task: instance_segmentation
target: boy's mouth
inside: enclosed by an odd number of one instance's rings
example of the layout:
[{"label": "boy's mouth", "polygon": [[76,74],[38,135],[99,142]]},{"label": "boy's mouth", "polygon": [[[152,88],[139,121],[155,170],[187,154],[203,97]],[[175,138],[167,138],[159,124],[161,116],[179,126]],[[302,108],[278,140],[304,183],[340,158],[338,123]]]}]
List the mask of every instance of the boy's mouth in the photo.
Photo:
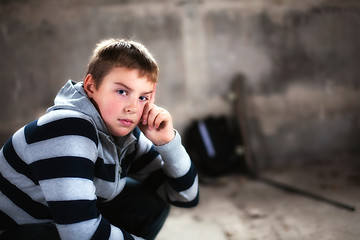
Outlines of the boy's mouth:
[{"label": "boy's mouth", "polygon": [[132,125],[133,124],[133,120],[129,119],[119,119],[119,122],[124,126],[128,127]]}]

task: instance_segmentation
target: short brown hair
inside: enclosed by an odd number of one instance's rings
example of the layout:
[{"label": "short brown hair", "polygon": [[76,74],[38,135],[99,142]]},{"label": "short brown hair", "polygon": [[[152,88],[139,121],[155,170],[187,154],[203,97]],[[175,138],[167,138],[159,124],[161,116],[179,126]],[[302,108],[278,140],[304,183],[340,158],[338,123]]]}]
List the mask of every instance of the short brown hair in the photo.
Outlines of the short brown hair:
[{"label": "short brown hair", "polygon": [[104,40],[97,44],[92,56],[88,65],[88,69],[86,75],[90,73],[95,81],[96,88],[100,85],[103,78],[115,67],[124,67],[130,69],[135,69],[139,70],[140,77],[146,76],[150,82],[156,83],[158,78],[159,69],[157,64],[155,60],[148,50],[140,43],[131,40],[121,39],[107,39],[109,40]]}]

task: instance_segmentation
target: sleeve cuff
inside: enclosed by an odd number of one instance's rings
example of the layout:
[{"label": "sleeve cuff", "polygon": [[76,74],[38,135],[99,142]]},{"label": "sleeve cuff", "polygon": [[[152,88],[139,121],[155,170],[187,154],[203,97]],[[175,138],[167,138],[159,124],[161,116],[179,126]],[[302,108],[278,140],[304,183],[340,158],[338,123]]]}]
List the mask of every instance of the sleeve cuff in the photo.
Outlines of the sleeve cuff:
[{"label": "sleeve cuff", "polygon": [[156,149],[160,154],[164,162],[163,169],[166,174],[171,177],[180,177],[186,174],[190,168],[191,164],[190,158],[182,144],[180,135],[175,129],[175,136],[173,140],[166,144],[160,146],[156,146]]}]

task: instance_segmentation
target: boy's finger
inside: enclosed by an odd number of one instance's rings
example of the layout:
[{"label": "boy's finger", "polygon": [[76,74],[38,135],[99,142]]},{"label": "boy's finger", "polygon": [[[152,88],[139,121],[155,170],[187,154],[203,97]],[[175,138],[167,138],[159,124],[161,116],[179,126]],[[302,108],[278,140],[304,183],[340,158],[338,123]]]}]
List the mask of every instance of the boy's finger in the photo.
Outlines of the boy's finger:
[{"label": "boy's finger", "polygon": [[156,128],[155,127],[155,120],[158,114],[158,111],[156,109],[152,108],[149,112],[147,118],[147,124],[149,128],[150,129]]},{"label": "boy's finger", "polygon": [[[151,123],[152,128],[156,128],[155,129],[159,128],[161,124],[165,121],[166,121],[166,110],[162,109],[163,108],[158,108],[157,110],[150,113],[148,122]],[[150,125],[149,123],[148,125]]]},{"label": "boy's finger", "polygon": [[150,108],[150,104],[148,103],[147,103],[144,108],[143,113],[141,119],[143,125],[147,125],[148,123],[148,116]]},{"label": "boy's finger", "polygon": [[154,120],[154,128],[156,128],[156,129],[160,127],[163,122],[164,122],[165,118],[163,117],[164,111],[161,111],[161,113],[160,111]]}]

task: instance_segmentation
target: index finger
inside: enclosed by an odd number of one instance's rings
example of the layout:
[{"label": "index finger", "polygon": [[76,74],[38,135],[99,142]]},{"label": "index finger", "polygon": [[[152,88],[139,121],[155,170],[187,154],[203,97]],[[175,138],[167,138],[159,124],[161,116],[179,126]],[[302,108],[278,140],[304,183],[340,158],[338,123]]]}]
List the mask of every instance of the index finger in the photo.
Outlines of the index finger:
[{"label": "index finger", "polygon": [[156,87],[156,83],[154,83],[153,88],[152,95],[151,93],[150,103],[153,104],[155,103]]}]

